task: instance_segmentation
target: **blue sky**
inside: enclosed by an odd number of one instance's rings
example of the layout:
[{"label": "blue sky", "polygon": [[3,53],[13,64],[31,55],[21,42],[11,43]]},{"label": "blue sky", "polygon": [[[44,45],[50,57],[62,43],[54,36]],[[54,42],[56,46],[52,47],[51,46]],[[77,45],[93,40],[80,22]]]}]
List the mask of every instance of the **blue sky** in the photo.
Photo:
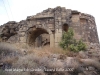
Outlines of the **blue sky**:
[{"label": "blue sky", "polygon": [[26,19],[27,16],[35,15],[37,13],[41,12],[46,9],[49,8],[56,8],[54,7],[59,6],[66,7],[66,9],[78,10],[78,11],[89,14],[93,15],[95,18],[96,23],[97,27],[98,34],[100,37],[100,31],[99,27],[100,29],[100,24],[99,20],[100,16],[100,8],[99,10],[100,5],[100,1],[98,0],[0,0],[0,25],[1,25],[9,21],[15,21],[20,22],[18,21]]}]

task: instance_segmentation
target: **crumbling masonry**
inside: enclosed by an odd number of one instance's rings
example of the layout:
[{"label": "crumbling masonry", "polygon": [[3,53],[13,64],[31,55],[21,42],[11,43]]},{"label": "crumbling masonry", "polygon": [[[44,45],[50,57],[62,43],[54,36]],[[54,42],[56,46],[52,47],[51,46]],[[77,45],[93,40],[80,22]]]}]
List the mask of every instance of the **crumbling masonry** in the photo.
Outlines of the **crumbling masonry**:
[{"label": "crumbling masonry", "polygon": [[25,19],[27,20],[23,20],[19,22],[12,21],[8,22],[5,24],[1,26],[0,27],[0,33],[1,41],[3,41],[13,43],[27,44],[27,45],[35,47],[40,47],[48,45],[51,47],[59,46],[58,45],[58,44],[61,40],[63,30],[64,31],[68,32],[67,31],[69,27],[73,28],[74,32],[74,36],[77,40],[81,39],[86,43],[90,44],[91,43],[99,43],[97,31],[94,17],[90,15],[79,12],[74,10],[66,9],[63,7],[57,7],[53,9],[51,8],[46,9],[48,10],[44,10],[44,11],[33,16],[29,16]]}]

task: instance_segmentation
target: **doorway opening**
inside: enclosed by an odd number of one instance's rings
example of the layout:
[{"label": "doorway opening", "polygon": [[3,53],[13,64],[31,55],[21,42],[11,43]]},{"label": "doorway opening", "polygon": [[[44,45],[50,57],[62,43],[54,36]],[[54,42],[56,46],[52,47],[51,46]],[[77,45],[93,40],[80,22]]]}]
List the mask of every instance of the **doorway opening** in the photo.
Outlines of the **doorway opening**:
[{"label": "doorway opening", "polygon": [[48,31],[42,28],[37,28],[33,27],[29,29],[28,32],[28,40],[27,41],[30,46],[38,47],[42,47],[48,45],[50,45],[50,37],[48,32],[46,32]]}]

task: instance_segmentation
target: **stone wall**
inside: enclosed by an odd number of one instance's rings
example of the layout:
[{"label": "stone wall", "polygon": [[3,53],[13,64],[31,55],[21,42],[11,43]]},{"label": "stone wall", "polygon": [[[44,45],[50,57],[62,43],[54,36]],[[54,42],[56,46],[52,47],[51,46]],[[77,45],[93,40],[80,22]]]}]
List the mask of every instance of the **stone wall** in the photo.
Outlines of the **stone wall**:
[{"label": "stone wall", "polygon": [[[67,9],[63,7],[55,7],[57,8],[52,9],[54,8],[49,8],[40,13],[35,14],[37,15],[31,16],[29,16],[25,19],[27,20],[23,20],[19,22],[12,21],[8,22],[1,26],[0,27],[0,36],[2,39],[2,41],[4,41],[12,43],[23,43],[21,44],[25,43],[27,44],[35,47],[37,43],[41,44],[37,46],[42,46],[48,42],[49,45],[50,43],[50,47],[58,46],[59,42],[61,41],[62,33],[63,31],[67,31],[69,27],[73,28],[75,34],[74,36],[77,40],[82,39],[83,39],[84,42],[89,43],[99,43],[99,42],[96,26],[95,21],[93,16],[76,11],[75,10]],[[40,41],[39,42],[38,41],[38,38]],[[40,40],[39,37],[40,38],[42,39]]]}]

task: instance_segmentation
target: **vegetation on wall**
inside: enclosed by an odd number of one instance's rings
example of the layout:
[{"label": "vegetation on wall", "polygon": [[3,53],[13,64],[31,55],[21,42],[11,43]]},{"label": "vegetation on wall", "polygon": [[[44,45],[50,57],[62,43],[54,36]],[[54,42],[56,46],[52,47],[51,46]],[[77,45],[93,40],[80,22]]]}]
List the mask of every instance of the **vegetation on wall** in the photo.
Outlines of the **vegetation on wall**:
[{"label": "vegetation on wall", "polygon": [[73,29],[69,28],[68,32],[63,32],[62,39],[60,43],[59,42],[60,47],[64,49],[65,51],[67,49],[71,51],[77,52],[81,51],[86,50],[86,44],[81,40],[77,41],[79,40],[77,40],[73,37],[74,35]]}]

